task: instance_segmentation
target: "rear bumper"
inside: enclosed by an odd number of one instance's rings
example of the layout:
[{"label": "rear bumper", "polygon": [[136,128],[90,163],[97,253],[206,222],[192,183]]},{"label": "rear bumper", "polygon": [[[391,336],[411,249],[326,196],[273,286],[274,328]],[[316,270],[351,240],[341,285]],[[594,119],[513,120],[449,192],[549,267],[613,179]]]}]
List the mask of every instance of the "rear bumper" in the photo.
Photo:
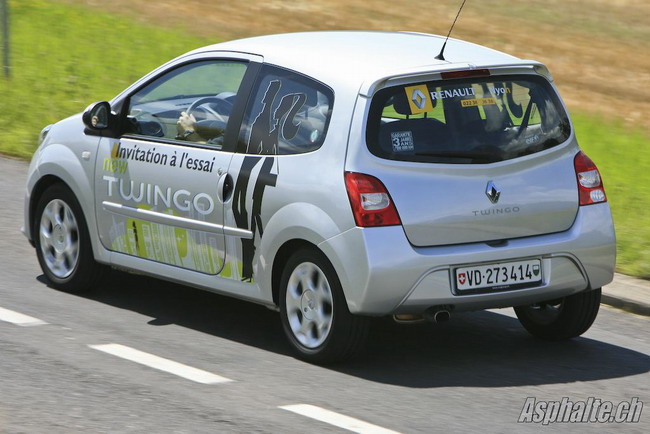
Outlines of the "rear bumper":
[{"label": "rear bumper", "polygon": [[[440,305],[452,305],[455,311],[475,310],[528,304],[565,296],[585,290],[599,288],[613,280],[615,261],[615,235],[609,205],[605,204],[580,207],[573,226],[565,232],[510,240],[506,244],[496,247],[481,243],[423,248],[413,247],[408,241],[401,226],[377,228],[353,228],[318,245],[331,260],[340,278],[350,311],[357,314],[380,315],[399,313],[420,313],[430,307]],[[515,260],[525,258],[542,258],[543,283],[537,287],[484,294],[456,295],[451,276],[453,269],[458,265]]]}]

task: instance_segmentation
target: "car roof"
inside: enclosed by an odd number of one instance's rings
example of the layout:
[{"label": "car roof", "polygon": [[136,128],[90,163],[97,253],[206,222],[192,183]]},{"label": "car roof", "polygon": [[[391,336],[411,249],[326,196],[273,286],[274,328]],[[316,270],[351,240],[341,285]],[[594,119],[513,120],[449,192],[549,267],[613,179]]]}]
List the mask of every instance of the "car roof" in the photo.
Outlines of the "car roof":
[{"label": "car roof", "polygon": [[248,53],[262,56],[265,62],[298,71],[327,83],[343,81],[358,88],[361,83],[375,80],[379,78],[417,70],[429,70],[448,69],[449,64],[492,65],[519,63],[516,57],[479,45],[455,39],[449,39],[444,53],[445,61],[436,59],[444,41],[444,37],[425,33],[367,31],[320,31],[314,32],[292,33],[262,36],[221,43],[194,50],[191,54],[214,51],[230,51]]}]

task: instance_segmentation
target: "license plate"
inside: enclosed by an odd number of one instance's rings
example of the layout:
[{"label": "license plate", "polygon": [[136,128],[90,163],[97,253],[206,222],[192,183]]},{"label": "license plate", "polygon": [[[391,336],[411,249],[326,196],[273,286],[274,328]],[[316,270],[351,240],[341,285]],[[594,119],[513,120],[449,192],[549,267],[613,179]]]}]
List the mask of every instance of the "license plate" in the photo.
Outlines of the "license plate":
[{"label": "license plate", "polygon": [[470,266],[462,267],[455,269],[456,289],[460,292],[464,293],[475,292],[485,292],[524,288],[522,287],[534,286],[542,281],[541,262],[538,258],[530,260]]}]

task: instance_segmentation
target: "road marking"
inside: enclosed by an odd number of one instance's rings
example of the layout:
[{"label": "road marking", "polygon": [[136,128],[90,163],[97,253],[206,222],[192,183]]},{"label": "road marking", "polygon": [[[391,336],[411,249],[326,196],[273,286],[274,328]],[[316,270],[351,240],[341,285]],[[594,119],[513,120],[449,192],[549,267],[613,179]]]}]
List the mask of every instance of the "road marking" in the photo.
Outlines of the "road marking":
[{"label": "road marking", "polygon": [[216,384],[234,381],[227,378],[205,371],[163,358],[125,346],[118,344],[106,344],[104,345],[89,345],[89,347],[94,349],[159,370],[173,374],[199,383],[208,384]]},{"label": "road marking", "polygon": [[16,312],[6,309],[0,307],[0,321],[12,323],[16,325],[23,326],[35,326],[47,324],[46,322],[36,318]]},{"label": "road marking", "polygon": [[336,413],[316,406],[305,404],[298,404],[294,405],[280,406],[279,408],[289,411],[323,422],[357,433],[388,434],[399,434],[395,431],[389,430],[354,418]]}]

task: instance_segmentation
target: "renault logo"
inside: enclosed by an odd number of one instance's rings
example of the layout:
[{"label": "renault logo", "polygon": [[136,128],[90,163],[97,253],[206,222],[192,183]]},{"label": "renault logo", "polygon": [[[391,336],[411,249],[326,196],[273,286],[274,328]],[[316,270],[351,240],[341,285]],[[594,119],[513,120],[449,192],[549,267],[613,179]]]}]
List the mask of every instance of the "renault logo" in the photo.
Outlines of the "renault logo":
[{"label": "renault logo", "polygon": [[430,98],[427,97],[428,89],[426,84],[422,84],[420,85],[404,87],[410,110],[410,114],[414,115],[429,112],[433,110],[433,106]]},{"label": "renault logo", "polygon": [[486,192],[485,192],[490,201],[495,204],[498,202],[501,192],[492,181],[489,181],[486,188]]},{"label": "renault logo", "polygon": [[425,108],[426,102],[426,97],[424,93],[419,89],[415,89],[412,94],[411,99],[417,108],[421,110]]}]

